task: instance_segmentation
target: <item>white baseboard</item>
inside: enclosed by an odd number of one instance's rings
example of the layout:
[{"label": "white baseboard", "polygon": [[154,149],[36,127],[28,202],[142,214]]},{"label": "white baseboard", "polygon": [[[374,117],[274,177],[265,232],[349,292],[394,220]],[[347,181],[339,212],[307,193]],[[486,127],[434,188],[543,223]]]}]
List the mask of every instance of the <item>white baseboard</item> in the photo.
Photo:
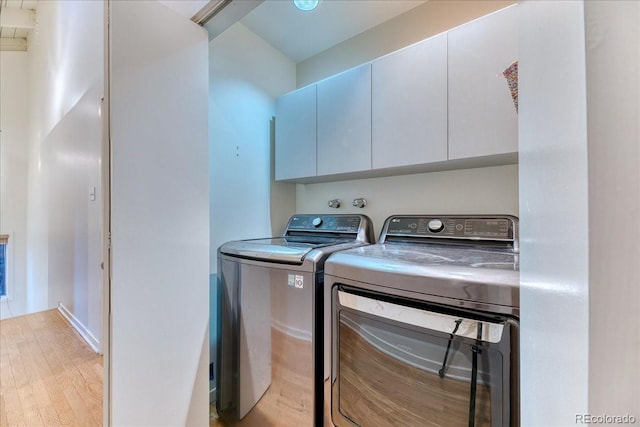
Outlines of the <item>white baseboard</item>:
[{"label": "white baseboard", "polygon": [[58,304],[58,310],[61,314],[81,336],[94,351],[99,354],[102,354],[100,342],[96,339],[93,335],[72,313],[60,302]]}]

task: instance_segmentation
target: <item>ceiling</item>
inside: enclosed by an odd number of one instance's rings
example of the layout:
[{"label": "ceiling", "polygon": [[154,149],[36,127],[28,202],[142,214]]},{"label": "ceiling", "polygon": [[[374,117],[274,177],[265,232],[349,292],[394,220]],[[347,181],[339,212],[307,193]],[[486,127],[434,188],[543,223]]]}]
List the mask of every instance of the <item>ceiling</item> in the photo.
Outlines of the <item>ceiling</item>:
[{"label": "ceiling", "polygon": [[378,25],[419,5],[424,4],[427,0],[320,0],[320,4],[314,11],[304,12],[297,10],[290,0],[266,0],[246,15],[241,21],[244,25],[282,52],[295,63],[303,61],[341,42]]},{"label": "ceiling", "polygon": [[190,18],[203,8],[225,3],[220,9],[204,26],[209,32],[211,40],[220,34],[239,19],[241,23],[279,50],[295,63],[300,62],[403,13],[426,2],[428,0],[320,0],[319,6],[312,12],[303,12],[294,7],[292,0],[235,0],[228,2],[224,0],[160,0],[161,3]]},{"label": "ceiling", "polygon": [[0,0],[0,50],[27,50],[27,37],[30,30],[34,28],[35,22],[35,11],[37,4],[37,0]]},{"label": "ceiling", "polygon": [[172,9],[178,13],[190,19],[200,11],[204,7],[209,3],[209,0],[157,0],[162,4]]},{"label": "ceiling", "polygon": [[[313,12],[303,12],[296,9],[291,0],[272,0],[260,1],[234,0],[230,3],[236,7],[242,3],[254,3],[253,9],[240,21],[246,26],[296,63],[300,62],[371,28],[426,2],[428,0],[321,0],[319,5]],[[38,0],[0,0],[0,49],[5,50],[26,50],[26,40],[28,33],[35,23],[35,11]],[[186,17],[190,18],[208,4],[211,0],[159,0],[164,4]]]}]

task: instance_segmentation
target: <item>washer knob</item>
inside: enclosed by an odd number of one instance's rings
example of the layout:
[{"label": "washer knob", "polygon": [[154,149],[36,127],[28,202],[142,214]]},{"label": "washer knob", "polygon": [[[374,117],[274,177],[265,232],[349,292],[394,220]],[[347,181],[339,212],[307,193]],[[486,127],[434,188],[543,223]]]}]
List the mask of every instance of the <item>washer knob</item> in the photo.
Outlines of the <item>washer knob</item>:
[{"label": "washer knob", "polygon": [[317,217],[312,220],[312,225],[317,228],[318,227],[323,223],[323,222],[322,218],[318,217]]},{"label": "washer knob", "polygon": [[429,221],[428,226],[429,231],[435,233],[440,232],[444,229],[444,225],[442,221],[439,219],[433,219]]}]

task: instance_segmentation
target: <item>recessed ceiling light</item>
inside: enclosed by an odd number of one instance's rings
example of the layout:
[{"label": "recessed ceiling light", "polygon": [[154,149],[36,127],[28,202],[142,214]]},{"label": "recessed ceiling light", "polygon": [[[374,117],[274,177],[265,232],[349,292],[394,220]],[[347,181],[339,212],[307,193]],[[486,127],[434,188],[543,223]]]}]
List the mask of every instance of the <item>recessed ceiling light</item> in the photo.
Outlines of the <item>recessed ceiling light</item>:
[{"label": "recessed ceiling light", "polygon": [[319,4],[319,0],[292,0],[296,8],[302,11],[311,11],[315,9]]}]

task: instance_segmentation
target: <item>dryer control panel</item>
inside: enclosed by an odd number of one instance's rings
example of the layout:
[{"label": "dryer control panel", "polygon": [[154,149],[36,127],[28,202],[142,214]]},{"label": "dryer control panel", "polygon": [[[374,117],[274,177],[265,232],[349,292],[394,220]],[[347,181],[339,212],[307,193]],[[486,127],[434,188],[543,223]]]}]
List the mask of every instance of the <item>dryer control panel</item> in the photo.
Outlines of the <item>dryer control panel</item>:
[{"label": "dryer control panel", "polygon": [[424,216],[420,215],[398,215],[387,218],[380,239],[381,243],[391,239],[399,237],[405,240],[420,239],[448,239],[460,241],[468,240],[475,241],[497,241],[512,242],[517,247],[518,229],[518,218],[509,215],[499,216],[491,216],[471,215],[467,216],[453,215]]}]

